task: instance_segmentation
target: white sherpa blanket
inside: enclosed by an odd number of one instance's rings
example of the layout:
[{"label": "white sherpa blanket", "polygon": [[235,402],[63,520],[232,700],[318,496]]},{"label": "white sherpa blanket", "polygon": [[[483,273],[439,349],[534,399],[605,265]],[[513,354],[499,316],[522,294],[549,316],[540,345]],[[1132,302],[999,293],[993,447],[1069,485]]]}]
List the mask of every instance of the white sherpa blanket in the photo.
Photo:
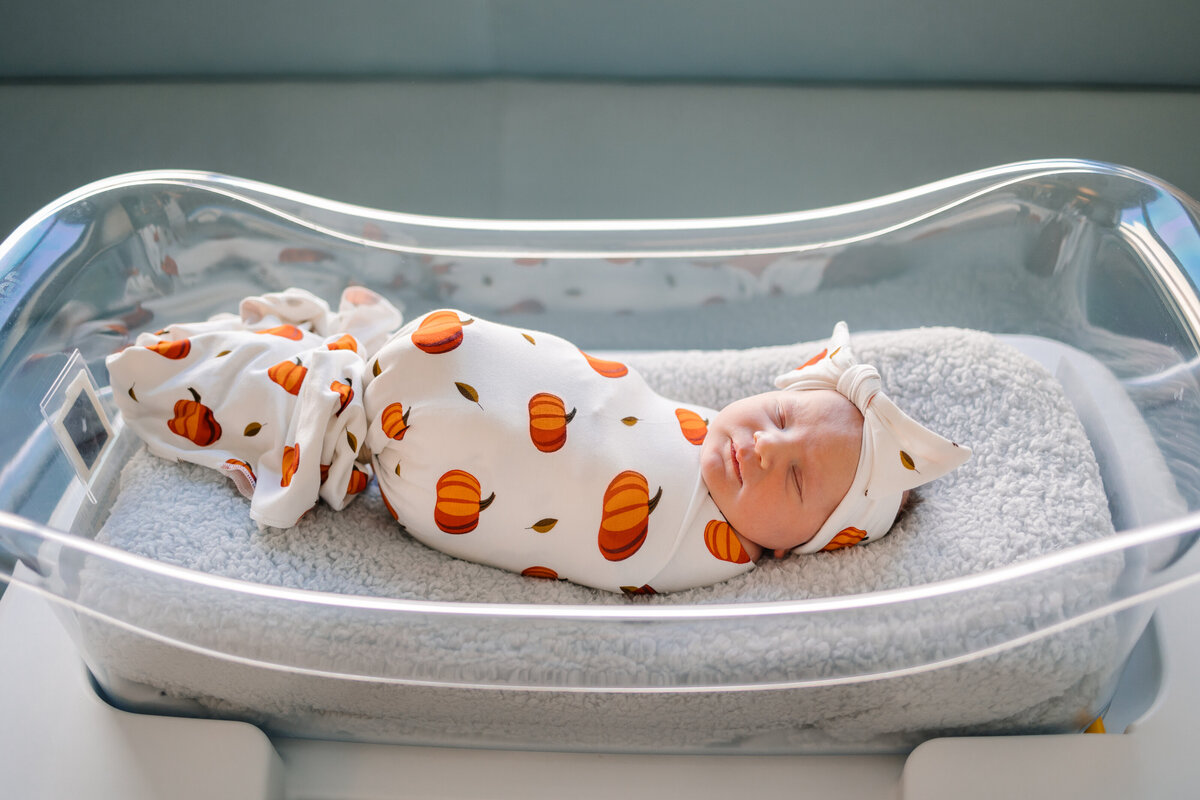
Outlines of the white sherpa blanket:
[{"label": "white sherpa blanket", "polygon": [[[622,694],[406,686],[342,681],[313,673],[282,681],[270,670],[185,651],[102,626],[86,628],[92,657],[105,665],[109,685],[152,685],[206,713],[250,719],[277,733],[453,744],[480,743],[610,749],[720,747],[837,749],[833,741],[904,746],[939,732],[1056,730],[1084,722],[1116,657],[1118,632],[1111,617],[929,672],[919,666],[1013,639],[1065,619],[1107,592],[1123,566],[1118,555],[1058,574],[1000,586],[966,604],[955,598],[834,615],[811,614],[649,627],[584,619],[535,623],[497,619],[482,627],[418,615],[332,613],[307,607],[216,595],[206,600],[155,581],[141,587],[106,581],[102,569],[83,576],[84,602],[142,622],[148,629],[244,659],[337,672],[481,684],[591,686],[714,686],[833,679],[835,684],[766,691]],[[987,334],[948,328],[854,336],[858,357],[879,367],[889,394],[914,418],[975,450],[967,465],[921,490],[923,500],[880,542],[835,553],[791,557],[714,586],[634,601],[562,582],[537,581],[443,556],[400,532],[373,490],[340,514],[320,507],[293,529],[258,531],[246,513],[246,501],[217,473],[138,452],[123,470],[121,492],[97,541],[164,562],[255,583],[356,595],[459,602],[638,605],[778,601],[878,592],[982,573],[1109,535],[1113,529],[1097,465],[1083,429],[1057,382],[1039,365]],[[769,387],[770,377],[803,361],[821,346],[817,343],[736,351],[622,354],[661,394],[714,408]],[[916,668],[917,673],[839,685],[836,679]]]}]

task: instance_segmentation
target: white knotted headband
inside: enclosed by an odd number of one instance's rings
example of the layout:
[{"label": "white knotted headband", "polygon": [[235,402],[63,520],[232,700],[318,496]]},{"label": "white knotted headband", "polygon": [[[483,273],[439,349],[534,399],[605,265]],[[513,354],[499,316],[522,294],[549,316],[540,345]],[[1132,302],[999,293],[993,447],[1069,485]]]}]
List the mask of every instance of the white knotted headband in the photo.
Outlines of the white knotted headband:
[{"label": "white knotted headband", "polygon": [[805,553],[836,549],[882,538],[891,529],[902,502],[904,492],[939,478],[964,463],[971,455],[970,449],[952,442],[927,429],[906,415],[883,391],[879,373],[872,365],[858,363],[850,349],[848,326],[840,321],[835,327],[827,348],[803,366],[777,377],[774,385],[785,390],[834,389],[856,405],[864,419],[862,443],[856,474],[849,491],[813,538],[794,550]]}]

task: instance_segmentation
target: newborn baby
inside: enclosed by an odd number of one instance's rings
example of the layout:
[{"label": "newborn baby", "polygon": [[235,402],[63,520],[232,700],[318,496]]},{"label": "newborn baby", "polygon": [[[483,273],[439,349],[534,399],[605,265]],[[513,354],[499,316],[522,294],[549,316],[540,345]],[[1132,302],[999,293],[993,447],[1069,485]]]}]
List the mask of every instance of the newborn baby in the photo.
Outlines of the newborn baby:
[{"label": "newborn baby", "polygon": [[385,504],[412,535],[439,551],[535,577],[566,579],[600,589],[638,593],[673,591],[721,581],[751,569],[764,550],[813,552],[880,538],[891,526],[906,490],[939,477],[967,459],[969,452],[918,426],[881,394],[878,373],[852,359],[845,325],[839,325],[827,351],[776,381],[780,390],[739,400],[720,412],[660,397],[623,363],[593,358],[557,336],[495,324],[455,311],[436,311],[413,321],[375,348],[400,315],[378,295],[358,288],[348,290],[336,315],[310,294],[296,290],[244,300],[240,319],[229,315],[196,325],[173,326],[108,359],[111,381],[125,419],[155,453],[224,469],[251,500],[251,515],[262,524],[287,527],[321,497],[338,509],[365,487],[373,464]]}]

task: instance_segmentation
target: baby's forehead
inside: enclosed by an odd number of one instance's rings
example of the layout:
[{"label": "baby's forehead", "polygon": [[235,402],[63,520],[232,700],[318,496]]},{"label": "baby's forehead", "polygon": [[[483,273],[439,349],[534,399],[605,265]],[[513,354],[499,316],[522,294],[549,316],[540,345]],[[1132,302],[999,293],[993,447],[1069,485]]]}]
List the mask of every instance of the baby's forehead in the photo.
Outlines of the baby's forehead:
[{"label": "baby's forehead", "polygon": [[813,389],[804,391],[786,390],[780,392],[784,400],[805,415],[812,417],[812,421],[861,428],[863,421],[863,416],[850,400],[836,390],[828,389]]}]

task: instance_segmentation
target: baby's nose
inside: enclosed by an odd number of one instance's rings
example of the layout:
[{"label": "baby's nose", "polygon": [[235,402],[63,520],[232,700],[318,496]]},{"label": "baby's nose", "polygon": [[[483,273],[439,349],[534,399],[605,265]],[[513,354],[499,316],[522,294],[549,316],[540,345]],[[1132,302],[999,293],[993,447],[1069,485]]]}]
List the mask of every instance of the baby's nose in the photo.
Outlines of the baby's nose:
[{"label": "baby's nose", "polygon": [[754,450],[760,461],[760,466],[764,469],[769,469],[774,455],[782,444],[782,437],[776,432],[758,431],[754,433]]}]

